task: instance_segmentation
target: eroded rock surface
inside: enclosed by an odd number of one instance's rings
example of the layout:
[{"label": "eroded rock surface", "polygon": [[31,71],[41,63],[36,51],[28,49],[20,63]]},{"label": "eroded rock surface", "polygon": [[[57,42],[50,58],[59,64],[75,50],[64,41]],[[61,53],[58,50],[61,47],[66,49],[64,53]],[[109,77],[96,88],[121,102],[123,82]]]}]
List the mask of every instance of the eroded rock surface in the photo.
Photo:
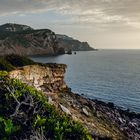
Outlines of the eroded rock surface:
[{"label": "eroded rock surface", "polygon": [[64,77],[66,65],[62,64],[56,65],[58,64],[46,64],[45,66],[35,65],[25,66],[21,68],[19,68],[15,70],[10,72],[9,76],[11,77],[9,78],[15,78],[20,80],[24,83],[26,83],[31,86],[33,86],[38,90],[40,90],[44,92],[49,94],[50,93],[56,93],[61,90],[67,88],[67,87],[64,81]]}]

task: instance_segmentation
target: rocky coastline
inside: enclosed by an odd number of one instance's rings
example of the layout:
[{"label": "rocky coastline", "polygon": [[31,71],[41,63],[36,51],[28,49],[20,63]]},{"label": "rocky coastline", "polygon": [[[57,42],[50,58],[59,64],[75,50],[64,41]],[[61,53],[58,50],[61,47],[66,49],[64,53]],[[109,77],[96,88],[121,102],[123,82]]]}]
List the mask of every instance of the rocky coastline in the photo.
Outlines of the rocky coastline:
[{"label": "rocky coastline", "polygon": [[89,51],[96,50],[89,45],[88,42],[82,42],[78,40],[73,39],[65,35],[58,35],[49,29],[34,29],[26,25],[15,24],[11,23],[5,23],[7,24],[0,25],[0,56],[3,55],[15,54],[23,56],[43,56],[41,55],[50,56],[61,55],[66,53],[66,52],[70,50],[73,51]]},{"label": "rocky coastline", "polygon": [[[102,101],[87,98],[78,94],[76,94],[71,92],[67,95],[65,95],[65,100],[69,101],[68,96],[70,96],[72,97],[70,102],[73,102],[69,105],[71,106],[78,109],[84,117],[84,121],[83,122],[81,121],[88,129],[91,133],[93,138],[96,139],[105,139],[128,140],[139,140],[140,138],[140,113],[131,112],[128,110],[123,110],[120,108],[116,106],[115,107],[113,103],[106,103]],[[99,120],[97,121],[104,125],[102,127],[105,128],[105,131],[101,129],[99,129],[98,124],[95,120]],[[90,120],[89,122],[88,117],[93,119],[91,122]],[[110,127],[108,130],[108,126]],[[112,128],[112,130],[109,129]]]},{"label": "rocky coastline", "polygon": [[78,95],[75,96],[78,96],[80,98],[86,99],[88,103],[88,105],[94,112],[96,116],[104,119],[104,118],[111,121],[110,122],[116,125],[125,135],[128,139],[140,140],[140,113],[132,112],[128,110],[130,109],[124,110],[119,107],[113,105],[115,104],[111,103],[105,103],[105,102],[93,99],[90,99],[82,97]]},{"label": "rocky coastline", "polygon": [[140,114],[135,113],[128,110],[123,110],[118,107],[114,106],[114,104],[112,103],[107,103],[100,101],[84,97],[84,95],[74,94],[76,93],[71,92],[71,90],[66,84],[64,80],[64,75],[66,71],[66,65],[60,64],[47,64],[45,65],[33,65],[27,66],[11,71],[9,76],[12,78],[15,78],[20,80],[25,83],[29,84],[34,87],[38,90],[43,92],[46,97],[48,98],[48,102],[56,107],[60,112],[65,113],[71,117],[74,120],[81,122],[85,128],[89,129],[88,130],[91,134],[93,139],[98,140],[112,140],[110,139],[117,140],[139,140],[140,138]]}]

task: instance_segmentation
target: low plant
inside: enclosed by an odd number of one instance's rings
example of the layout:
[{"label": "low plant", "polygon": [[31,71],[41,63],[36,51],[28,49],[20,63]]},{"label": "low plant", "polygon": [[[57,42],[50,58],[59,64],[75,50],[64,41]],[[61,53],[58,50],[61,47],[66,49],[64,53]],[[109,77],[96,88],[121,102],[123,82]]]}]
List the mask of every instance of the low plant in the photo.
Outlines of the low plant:
[{"label": "low plant", "polygon": [[0,119],[1,123],[0,127],[3,131],[2,135],[0,135],[0,139],[6,138],[12,140],[16,138],[21,139],[29,139],[35,135],[36,134],[44,139],[57,140],[72,140],[70,139],[79,140],[89,140],[91,139],[90,135],[86,129],[78,122],[73,121],[70,117],[65,114],[61,114],[56,108],[48,103],[46,98],[42,92],[39,92],[35,89],[34,88],[20,82],[19,80],[15,79],[9,79],[7,75],[2,73],[0,75],[0,84],[1,82],[0,91]]}]

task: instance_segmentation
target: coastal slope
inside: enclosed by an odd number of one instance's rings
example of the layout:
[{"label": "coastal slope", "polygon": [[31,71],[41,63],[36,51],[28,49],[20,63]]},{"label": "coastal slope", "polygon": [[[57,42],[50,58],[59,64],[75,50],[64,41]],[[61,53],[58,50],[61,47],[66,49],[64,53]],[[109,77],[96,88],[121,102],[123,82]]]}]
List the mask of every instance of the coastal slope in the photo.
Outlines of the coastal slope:
[{"label": "coastal slope", "polygon": [[11,24],[7,24],[0,26],[0,55],[9,54],[28,55],[53,55],[57,54],[58,47],[55,33],[48,29],[35,30],[30,27],[25,25]]},{"label": "coastal slope", "polygon": [[[4,103],[9,101],[11,98],[11,92],[7,91],[8,88],[11,91],[16,88],[12,93],[17,97],[22,101],[25,99],[24,96],[29,94],[22,94],[18,94],[18,90],[20,91],[24,90],[24,93],[29,93],[37,95],[37,99],[40,99],[40,97],[43,97],[43,101],[52,106],[63,116],[65,114],[70,122],[73,121],[79,122],[85,129],[84,131],[78,128],[80,131],[80,135],[77,129],[77,125],[73,132],[71,131],[73,137],[75,135],[75,131],[81,138],[77,139],[79,140],[83,138],[81,136],[87,137],[84,139],[90,139],[90,135],[94,139],[101,140],[99,139],[108,140],[119,140],[138,139],[140,136],[139,130],[140,122],[140,115],[133,112],[129,112],[129,110],[122,110],[118,107],[117,107],[112,103],[107,103],[96,100],[85,98],[83,94],[83,96],[73,93],[69,87],[66,84],[64,80],[64,75],[66,71],[67,66],[63,64],[43,64],[34,62],[27,58],[19,56],[6,56],[3,58],[1,58],[5,60],[5,66],[2,65],[3,60],[0,66],[1,70],[7,70],[6,77],[2,78],[6,73],[3,71],[1,73],[1,89],[1,93],[3,92],[5,93],[0,95],[0,99],[2,104],[0,104],[1,110],[1,116],[5,112],[4,108],[8,109],[8,113],[13,114],[14,110],[9,107]],[[58,134],[56,133],[62,134],[63,140],[66,135],[67,131],[65,128],[61,130],[61,128],[59,127],[54,130],[57,118],[52,118],[54,119],[52,123],[53,129],[49,130],[53,133]],[[22,107],[22,113],[16,116],[11,120],[16,124],[18,120],[22,122],[25,116],[25,121],[28,117],[35,118],[31,116],[26,117],[27,113]],[[8,82],[11,79],[15,80],[11,82],[16,81],[16,85],[12,85]],[[2,117],[7,120],[12,118],[6,114]],[[27,128],[31,128],[30,133],[32,130],[32,126],[29,124],[27,124]],[[44,132],[47,138],[48,131],[45,129]],[[39,114],[42,119],[44,119],[43,114]],[[11,102],[10,106],[17,106]],[[17,63],[14,61],[17,57]],[[33,109],[35,107],[27,106]],[[6,68],[10,66],[10,70]],[[87,129],[90,134],[88,136]],[[5,84],[7,88],[5,90]],[[33,100],[27,100],[27,102]],[[61,123],[61,125],[66,123]],[[21,115],[24,114],[24,116]]]},{"label": "coastal slope", "polygon": [[57,34],[56,37],[57,35],[58,41],[58,45],[62,47],[67,51],[71,50],[72,51],[92,51],[97,50],[93,48],[87,43],[89,42],[82,42],[78,40],[74,39],[71,37],[64,35]]},{"label": "coastal slope", "polygon": [[140,136],[139,129],[140,121],[139,116],[140,118],[140,114],[135,114],[137,113],[122,110],[114,105],[113,103],[107,103],[100,101],[96,100],[88,99],[83,96],[77,95],[79,94],[74,94],[71,90],[66,84],[64,80],[64,75],[66,71],[67,66],[63,64],[47,64],[43,66],[37,65],[35,65],[25,66],[16,70],[10,72],[9,75],[11,78],[15,78],[18,79],[24,83],[34,87],[38,90],[43,92],[48,99],[49,103],[55,106],[55,108],[56,108],[70,116],[72,120],[78,121],[86,128],[87,128],[93,138],[98,139],[111,140],[119,140],[138,139]]},{"label": "coastal slope", "polygon": [[7,23],[8,24],[1,25],[0,28],[0,55],[12,54],[25,55],[25,56],[30,55],[30,56],[35,55],[52,55],[65,54],[65,51],[69,50],[74,51],[86,51],[93,50],[88,44],[87,42],[81,42],[77,40],[71,39],[70,41],[69,37],[65,37],[64,39],[63,35],[57,35],[52,31],[48,29],[34,29],[30,27],[31,26],[17,24]]}]

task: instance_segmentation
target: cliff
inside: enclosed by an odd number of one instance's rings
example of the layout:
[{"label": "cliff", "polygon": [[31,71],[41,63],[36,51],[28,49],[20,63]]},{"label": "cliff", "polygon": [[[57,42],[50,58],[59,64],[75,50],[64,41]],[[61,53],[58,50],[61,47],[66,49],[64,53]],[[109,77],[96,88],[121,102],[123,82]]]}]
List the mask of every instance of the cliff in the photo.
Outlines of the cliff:
[{"label": "cliff", "polygon": [[10,78],[15,78],[20,80],[24,83],[26,83],[31,86],[35,87],[37,90],[42,91],[45,93],[56,93],[60,91],[61,90],[67,89],[67,87],[64,81],[64,77],[66,66],[67,65],[61,64],[46,64],[45,66],[35,65],[31,65],[22,67],[12,71],[9,74]]},{"label": "cliff", "polygon": [[15,70],[10,72],[9,76],[11,77],[9,78],[15,78],[21,80],[22,82],[34,87],[39,91],[43,91],[44,95],[48,98],[48,102],[53,105],[58,109],[62,111],[68,115],[70,115],[73,120],[78,121],[83,124],[84,127],[88,129],[94,139],[102,139],[111,140],[109,139],[118,140],[137,139],[140,135],[138,131],[140,123],[139,117],[140,116],[134,113],[129,113],[128,111],[124,111],[116,107],[111,103],[105,103],[100,101],[88,99],[76,94],[72,93],[65,83],[64,80],[64,76],[66,69],[66,65],[60,64],[46,64],[45,66],[37,65],[26,66]]},{"label": "cliff", "polygon": [[9,54],[28,55],[56,55],[59,50],[58,44],[57,43],[57,39],[55,33],[48,29],[46,29],[34,30],[34,29],[30,27],[25,25],[11,24],[5,24],[1,26],[0,27],[0,55]]},{"label": "cliff", "polygon": [[[5,56],[2,61],[6,61],[8,62],[6,69],[9,65],[13,66],[10,72],[0,71],[0,114],[0,139],[15,139],[20,138],[21,140],[34,138],[36,137],[39,139],[43,138],[45,140],[46,138],[51,140],[56,139],[70,139],[83,140],[81,139],[89,140],[93,139],[102,140],[131,140],[140,138],[140,115],[133,112],[129,112],[129,110],[122,110],[118,107],[117,107],[112,103],[107,103],[100,101],[92,99],[85,98],[84,95],[79,95],[72,92],[70,88],[68,88],[64,80],[64,75],[66,71],[67,66],[63,64],[42,64],[36,63],[24,57],[11,55],[9,56]],[[15,63],[17,57],[18,61]]]},{"label": "cliff", "polygon": [[23,83],[19,80],[15,79],[10,79],[7,72],[3,71],[0,71],[0,85],[1,83],[0,90],[0,139],[3,140],[38,140],[45,140],[47,139],[52,140],[56,139],[57,140],[64,139],[73,140],[73,139],[77,140],[81,139],[87,140],[91,140],[91,137],[89,133],[86,128],[84,128],[81,124],[77,122],[72,120],[69,116],[65,114],[60,110],[59,110],[49,103],[50,101],[46,95],[46,94],[40,91],[38,91],[34,88]]},{"label": "cliff", "polygon": [[78,40],[74,39],[71,37],[64,35],[57,34],[58,43],[59,47],[63,47],[65,50],[66,51],[70,51],[68,50],[75,51],[88,51],[97,50],[93,48],[87,43],[89,42],[82,42]]},{"label": "cliff", "polygon": [[62,35],[57,35],[52,31],[48,29],[36,29],[36,30],[26,25],[22,25],[18,24],[6,23],[8,24],[1,25],[0,28],[0,55],[12,54],[25,55],[53,55],[64,54],[66,49],[66,51],[70,50],[75,51],[84,51],[93,50],[93,48],[91,48],[87,42],[81,42],[68,37],[67,36],[65,37]]}]

